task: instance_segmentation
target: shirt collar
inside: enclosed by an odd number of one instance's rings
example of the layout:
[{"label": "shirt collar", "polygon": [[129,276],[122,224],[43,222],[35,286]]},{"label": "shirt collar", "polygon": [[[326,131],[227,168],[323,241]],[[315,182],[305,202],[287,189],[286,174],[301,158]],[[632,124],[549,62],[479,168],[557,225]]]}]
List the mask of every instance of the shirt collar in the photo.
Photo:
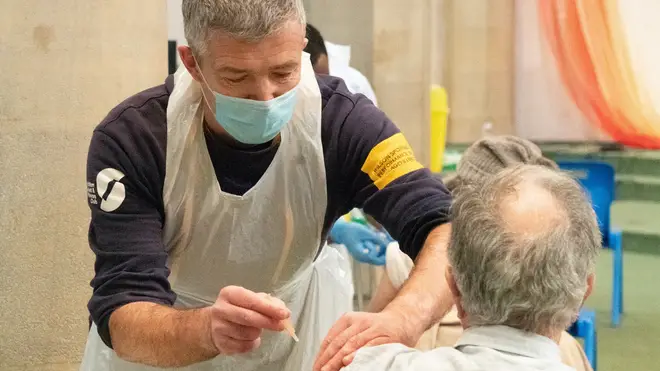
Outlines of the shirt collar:
[{"label": "shirt collar", "polygon": [[540,359],[561,360],[561,356],[559,346],[553,341],[547,337],[506,326],[478,326],[466,329],[456,344],[456,347],[472,345],[485,347],[508,353]]}]

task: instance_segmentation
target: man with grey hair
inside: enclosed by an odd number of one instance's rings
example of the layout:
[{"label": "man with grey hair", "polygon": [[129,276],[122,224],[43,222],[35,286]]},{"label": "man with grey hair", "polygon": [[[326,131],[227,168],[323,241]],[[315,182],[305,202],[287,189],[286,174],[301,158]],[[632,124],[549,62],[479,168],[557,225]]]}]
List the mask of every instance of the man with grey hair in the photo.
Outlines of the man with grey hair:
[{"label": "man with grey hair", "polygon": [[596,258],[601,248],[601,238],[595,214],[585,194],[577,182],[566,174],[537,165],[519,165],[503,170],[484,182],[466,186],[457,196],[452,209],[452,235],[449,250],[450,265],[446,271],[446,277],[455,300],[460,321],[465,329],[455,347],[443,347],[424,352],[397,345],[383,345],[358,351],[347,371],[368,370],[374,371],[423,370],[572,370],[562,363],[558,343],[563,331],[576,319],[581,306],[592,290]]},{"label": "man with grey hair", "polygon": [[[558,170],[558,165],[550,159],[543,156],[541,149],[532,142],[523,138],[507,135],[500,136],[489,136],[475,142],[466,149],[461,158],[455,173],[444,176],[444,183],[454,196],[458,195],[463,189],[469,189],[468,186],[482,183],[506,168],[523,164],[544,166],[549,169]],[[414,265],[411,259],[400,252],[396,245],[390,245],[387,249],[385,274],[367,310],[374,312],[378,312],[388,304],[408,277],[410,272]],[[424,334],[416,345],[416,349],[425,350],[443,346],[453,346],[463,332],[454,307],[441,321],[433,326]],[[588,371],[592,369],[590,364],[579,342],[567,332],[563,332],[559,344],[563,362],[579,371]]]},{"label": "man with grey hair", "polygon": [[[191,371],[214,370],[338,370],[359,347],[392,342],[412,344],[451,307],[451,298],[441,270],[446,264],[451,196],[443,184],[418,162],[404,136],[388,118],[365,97],[351,94],[340,79],[315,75],[308,54],[304,53],[306,20],[301,0],[183,0],[182,7],[187,45],[178,48],[183,66],[163,84],[134,95],[113,109],[93,133],[87,161],[87,195],[91,213],[89,244],[96,257],[92,296],[88,304],[92,322],[81,370],[142,370],[181,368]],[[325,244],[331,225],[353,207],[360,207],[386,227],[420,268],[391,302],[380,313],[349,313],[353,296],[348,263],[339,253]]]}]

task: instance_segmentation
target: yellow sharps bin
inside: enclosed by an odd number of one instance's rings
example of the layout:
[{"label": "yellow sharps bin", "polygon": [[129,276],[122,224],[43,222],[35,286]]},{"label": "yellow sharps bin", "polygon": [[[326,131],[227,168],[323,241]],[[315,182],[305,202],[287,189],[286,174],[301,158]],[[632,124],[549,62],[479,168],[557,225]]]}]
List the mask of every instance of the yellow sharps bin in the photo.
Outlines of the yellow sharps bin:
[{"label": "yellow sharps bin", "polygon": [[446,143],[447,129],[447,121],[449,112],[448,103],[448,99],[446,91],[443,87],[436,85],[431,86],[430,103],[430,108],[431,112],[430,119],[430,170],[436,174],[442,171]]}]

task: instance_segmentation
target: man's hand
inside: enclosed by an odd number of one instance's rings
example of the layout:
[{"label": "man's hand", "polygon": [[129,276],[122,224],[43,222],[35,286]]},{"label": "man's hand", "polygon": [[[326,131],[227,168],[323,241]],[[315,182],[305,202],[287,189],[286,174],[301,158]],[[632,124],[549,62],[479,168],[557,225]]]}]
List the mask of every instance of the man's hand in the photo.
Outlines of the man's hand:
[{"label": "man's hand", "polygon": [[183,310],[146,302],[136,302],[125,305],[115,310],[111,316],[109,325],[114,350],[122,359],[155,367],[166,368],[184,367],[210,359],[222,354],[227,355],[248,352],[258,347],[263,329],[282,331],[284,327],[283,321],[289,317],[290,313],[283,302],[264,293],[258,294],[243,288],[231,286],[222,289],[215,303],[211,307]]},{"label": "man's hand", "polygon": [[284,331],[283,320],[290,318],[290,312],[280,300],[263,293],[255,293],[249,290],[235,286],[229,286],[222,289],[214,305],[210,308],[211,326],[211,341],[220,354],[228,355],[249,352],[259,347],[263,329],[275,331]]},{"label": "man's hand", "polygon": [[314,366],[314,371],[336,371],[347,365],[352,361],[356,351],[365,346],[374,346],[391,343],[401,343],[412,347],[421,336],[424,330],[411,328],[406,322],[406,316],[396,312],[386,310],[379,313],[373,313],[355,312],[344,315],[332,328],[324,340]]}]

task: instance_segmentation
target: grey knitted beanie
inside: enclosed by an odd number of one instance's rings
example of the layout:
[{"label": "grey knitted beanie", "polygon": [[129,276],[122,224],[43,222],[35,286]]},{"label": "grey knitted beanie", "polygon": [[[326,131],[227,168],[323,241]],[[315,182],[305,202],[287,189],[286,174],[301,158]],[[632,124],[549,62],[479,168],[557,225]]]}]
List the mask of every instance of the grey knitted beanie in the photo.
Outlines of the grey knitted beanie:
[{"label": "grey knitted beanie", "polygon": [[481,181],[490,176],[494,175],[505,168],[518,164],[538,165],[558,169],[557,164],[551,160],[544,157],[539,147],[525,139],[513,136],[495,136],[482,139],[472,144],[462,156],[457,166],[457,173],[445,179],[446,186],[453,192],[458,185],[465,183],[473,183]]}]

